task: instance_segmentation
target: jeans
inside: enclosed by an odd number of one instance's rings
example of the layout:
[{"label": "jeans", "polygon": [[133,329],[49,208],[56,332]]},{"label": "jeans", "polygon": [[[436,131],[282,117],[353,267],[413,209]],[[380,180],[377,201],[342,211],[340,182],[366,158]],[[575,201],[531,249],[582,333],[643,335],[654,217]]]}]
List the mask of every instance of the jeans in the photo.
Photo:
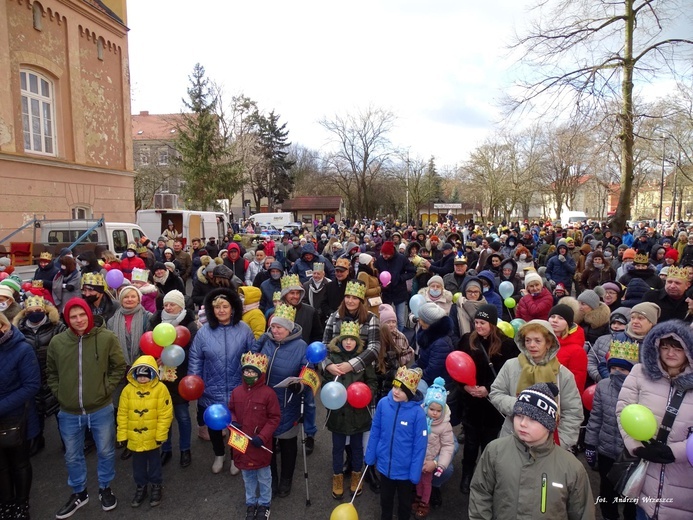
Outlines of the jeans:
[{"label": "jeans", "polygon": [[115,476],[115,430],[113,405],[111,404],[91,414],[81,415],[72,414],[62,411],[58,412],[60,434],[65,444],[65,459],[68,472],[68,485],[72,487],[74,493],[80,493],[86,488],[87,474],[87,467],[84,454],[84,439],[87,426],[92,431],[97,450],[98,463],[97,469],[99,488],[107,488]]},{"label": "jeans", "polygon": [[392,520],[393,516],[393,507],[395,492],[398,496],[398,520],[409,520],[411,513],[411,494],[413,486],[411,481],[407,480],[392,480],[381,474],[381,490],[380,494],[381,516],[381,520]]},{"label": "jeans", "polygon": [[15,501],[28,501],[32,482],[32,468],[29,455],[29,441],[25,438],[21,446],[14,448],[0,448],[0,503],[6,504]]},{"label": "jeans", "polygon": [[[260,506],[269,507],[271,503],[272,491],[271,467],[267,466],[254,470],[242,470],[242,474],[244,482],[246,495],[246,506]],[[259,497],[256,495],[259,489]]]},{"label": "jeans", "polygon": [[407,316],[406,315],[406,302],[402,302],[397,304],[392,304],[393,308],[394,307],[397,318],[398,329],[400,332],[404,331]]},{"label": "jeans", "polygon": [[364,458],[363,433],[354,434],[349,436],[340,433],[332,432],[332,444],[333,474],[338,475],[342,473],[344,461],[344,453],[347,439],[349,439],[349,445],[351,449],[351,470],[360,472],[362,470]]},{"label": "jeans", "polygon": [[159,449],[154,449],[149,451],[139,452],[133,452],[132,459],[133,471],[133,475],[135,482],[138,487],[143,487],[150,483],[152,484],[161,485],[163,481],[161,459]]},{"label": "jeans", "polygon": [[[191,449],[191,436],[192,428],[191,419],[189,411],[189,403],[185,402],[178,404],[174,404],[173,406],[175,418],[178,426],[179,440],[179,445],[180,451],[187,451]],[[167,452],[172,452],[172,426],[169,430],[168,439],[162,444],[162,451]]]}]

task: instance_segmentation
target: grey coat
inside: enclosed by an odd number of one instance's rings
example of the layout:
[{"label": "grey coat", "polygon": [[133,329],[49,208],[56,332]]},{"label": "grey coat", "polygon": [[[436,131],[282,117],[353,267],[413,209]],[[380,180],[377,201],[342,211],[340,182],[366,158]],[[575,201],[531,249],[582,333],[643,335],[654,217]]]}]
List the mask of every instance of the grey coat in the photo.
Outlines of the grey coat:
[{"label": "grey coat", "polygon": [[593,405],[586,431],[585,443],[596,447],[599,454],[616,459],[623,450],[624,444],[619,429],[615,412],[618,398],[625,376],[621,374],[613,374],[610,378],[599,381],[594,397]]}]

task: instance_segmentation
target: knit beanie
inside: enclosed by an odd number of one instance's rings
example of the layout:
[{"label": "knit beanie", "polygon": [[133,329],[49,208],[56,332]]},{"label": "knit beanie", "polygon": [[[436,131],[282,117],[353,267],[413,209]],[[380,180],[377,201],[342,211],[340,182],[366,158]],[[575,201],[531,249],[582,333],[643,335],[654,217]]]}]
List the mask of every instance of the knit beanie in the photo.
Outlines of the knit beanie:
[{"label": "knit beanie", "polygon": [[577,298],[580,303],[583,303],[588,306],[593,310],[597,309],[600,303],[600,299],[596,292],[592,290],[585,290]]},{"label": "knit beanie", "polygon": [[574,313],[573,309],[569,306],[564,304],[558,304],[551,309],[549,313],[549,318],[554,315],[557,315],[561,317],[568,323],[568,327],[572,326],[574,319]]},{"label": "knit beanie", "polygon": [[296,309],[289,305],[281,303],[277,306],[271,319],[270,324],[276,324],[290,331],[293,331],[295,323]]},{"label": "knit beanie", "polygon": [[638,313],[644,316],[649,322],[656,325],[661,314],[661,310],[659,306],[654,303],[650,302],[642,302],[632,307],[631,313]]},{"label": "knit beanie", "polygon": [[666,259],[670,258],[674,260],[674,262],[678,261],[678,259],[679,253],[677,249],[671,248],[665,254],[664,258]]},{"label": "knit beanie", "polygon": [[365,265],[369,265],[373,260],[373,257],[369,254],[365,253],[361,253],[358,257],[359,264]]},{"label": "knit beanie", "polygon": [[390,241],[385,241],[387,242],[384,242],[381,248],[381,254],[388,255],[394,255],[395,251],[394,242]]},{"label": "knit beanie", "polygon": [[413,399],[416,394],[419,383],[423,373],[420,368],[409,369],[404,365],[397,370],[392,386],[396,388],[400,388],[405,394],[409,400]]},{"label": "knit beanie", "polygon": [[432,302],[427,302],[421,306],[418,313],[419,315],[419,319],[430,326],[446,316],[448,315],[443,309],[436,304]]},{"label": "knit beanie", "polygon": [[180,291],[176,290],[172,290],[167,293],[164,297],[163,302],[164,304],[168,303],[172,303],[177,305],[183,309],[185,308],[185,297]]},{"label": "knit beanie", "polygon": [[118,294],[118,300],[122,306],[124,296],[130,292],[134,292],[137,294],[139,302],[143,301],[142,300],[142,295],[139,289],[133,285],[127,285],[121,287]]},{"label": "knit beanie", "polygon": [[148,377],[150,380],[154,378],[153,374],[153,370],[151,367],[144,365],[140,365],[136,367],[135,366],[133,375],[135,379],[136,378],[142,376]]},{"label": "knit beanie", "polygon": [[9,287],[14,291],[18,293],[22,292],[21,291],[21,282],[17,281],[15,276],[13,275],[11,276],[6,278],[0,282],[0,285],[3,285]]},{"label": "knit beanie", "polygon": [[553,383],[537,383],[524,390],[518,395],[517,400],[513,408],[513,414],[526,416],[542,424],[549,432],[553,432],[556,428],[556,419],[558,407],[556,399],[559,393],[557,386]]},{"label": "knit beanie", "polygon": [[475,314],[474,319],[477,320],[482,320],[487,322],[493,325],[497,325],[498,318],[498,314],[496,306],[492,304],[485,304],[480,306]]},{"label": "knit beanie", "polygon": [[630,320],[630,316],[632,311],[629,307],[619,307],[610,314],[610,319],[609,323],[618,322],[626,326]]},{"label": "knit beanie", "polygon": [[624,251],[623,256],[622,255],[623,260],[631,259],[632,261],[635,257],[635,250],[631,248],[629,248]]},{"label": "knit beanie", "polygon": [[616,292],[620,297],[623,293],[623,288],[620,284],[615,282],[610,281],[602,284],[601,286],[606,292],[606,290],[610,290]]},{"label": "knit beanie", "polygon": [[383,324],[392,321],[397,321],[396,313],[392,306],[388,304],[381,304],[379,307],[379,311],[380,323]]},{"label": "knit beanie", "polygon": [[445,388],[445,380],[441,377],[436,377],[433,383],[426,392],[424,400],[424,408],[427,410],[432,403],[438,403],[444,411],[445,409],[447,397],[447,392]]},{"label": "knit beanie", "polygon": [[14,294],[13,289],[9,286],[0,284],[0,296],[3,296],[12,300],[14,300]]},{"label": "knit beanie", "polygon": [[438,275],[433,275],[429,280],[427,284],[429,288],[433,283],[437,283],[442,286],[444,286],[444,282],[442,277]]},{"label": "knit beanie", "polygon": [[536,282],[543,284],[543,282],[541,278],[538,273],[534,272],[529,272],[525,275],[524,282],[525,290],[531,283]]}]

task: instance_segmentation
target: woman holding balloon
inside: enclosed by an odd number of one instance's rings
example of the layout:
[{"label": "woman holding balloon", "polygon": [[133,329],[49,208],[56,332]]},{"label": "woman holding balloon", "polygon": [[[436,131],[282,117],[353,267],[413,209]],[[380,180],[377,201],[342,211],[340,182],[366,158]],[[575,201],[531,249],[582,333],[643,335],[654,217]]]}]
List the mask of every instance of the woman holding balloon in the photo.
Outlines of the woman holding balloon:
[{"label": "woman holding balloon", "polygon": [[482,286],[481,282],[477,277],[467,276],[463,284],[463,291],[462,295],[458,295],[455,303],[451,308],[449,316],[453,324],[452,332],[453,338],[453,342],[456,344],[462,336],[471,332],[474,327],[474,317],[478,309],[482,306],[488,303],[482,294]]},{"label": "woman holding balloon", "polygon": [[[628,452],[649,462],[639,497],[637,519],[681,519],[693,517],[693,501],[690,494],[693,489],[693,408],[693,350],[693,332],[687,323],[675,319],[655,326],[645,338],[640,349],[640,363],[635,365],[623,384],[616,407],[619,429]],[[673,417],[673,423],[668,431],[663,422],[670,422]],[[672,414],[666,413],[668,409],[678,411]]]},{"label": "woman holding balloon", "polygon": [[[366,287],[365,297],[369,303],[368,311],[378,316],[378,308],[380,304],[381,289],[381,284],[378,277],[379,273],[374,265],[375,259],[370,255],[366,253],[361,253],[358,258],[359,264],[357,279],[363,283]],[[373,305],[369,304],[373,301]]]}]

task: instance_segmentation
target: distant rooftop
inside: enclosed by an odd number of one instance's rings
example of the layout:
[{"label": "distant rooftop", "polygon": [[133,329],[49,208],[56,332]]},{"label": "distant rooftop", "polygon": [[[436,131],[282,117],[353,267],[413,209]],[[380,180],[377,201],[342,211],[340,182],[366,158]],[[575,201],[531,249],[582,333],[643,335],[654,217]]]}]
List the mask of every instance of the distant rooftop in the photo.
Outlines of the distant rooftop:
[{"label": "distant rooftop", "polygon": [[151,114],[147,111],[142,111],[137,115],[132,115],[131,119],[132,123],[132,136],[133,140],[174,140],[177,136],[176,126],[182,123],[182,114]]}]

